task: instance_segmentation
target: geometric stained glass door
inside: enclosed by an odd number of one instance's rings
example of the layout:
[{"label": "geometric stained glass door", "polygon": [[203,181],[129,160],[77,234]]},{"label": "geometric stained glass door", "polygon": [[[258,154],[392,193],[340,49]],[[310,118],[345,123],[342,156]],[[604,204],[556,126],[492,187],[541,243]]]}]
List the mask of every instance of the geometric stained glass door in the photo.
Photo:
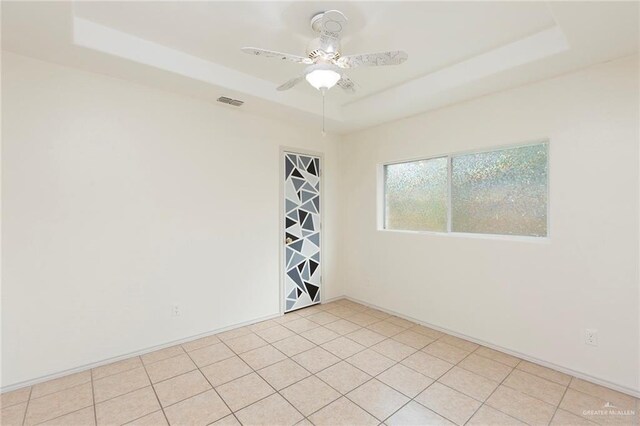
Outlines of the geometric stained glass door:
[{"label": "geometric stained glass door", "polygon": [[315,304],[320,302],[321,271],[320,264],[321,260],[320,245],[320,158],[309,155],[284,152],[285,181],[284,188],[285,234],[283,239],[285,244],[284,269],[284,281],[285,312],[287,312]]}]

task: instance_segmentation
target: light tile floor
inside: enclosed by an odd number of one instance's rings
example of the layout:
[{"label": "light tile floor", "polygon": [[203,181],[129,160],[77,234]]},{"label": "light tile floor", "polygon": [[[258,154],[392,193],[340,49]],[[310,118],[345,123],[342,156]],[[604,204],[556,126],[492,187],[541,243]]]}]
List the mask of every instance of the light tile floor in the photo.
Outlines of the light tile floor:
[{"label": "light tile floor", "polygon": [[1,424],[5,426],[42,424],[71,426],[98,425],[301,425],[515,425],[530,424],[576,425],[603,424],[630,425],[639,423],[640,403],[638,399],[567,375],[343,299],[338,301],[305,309],[271,320],[236,329],[4,394],[1,398],[2,407]]}]

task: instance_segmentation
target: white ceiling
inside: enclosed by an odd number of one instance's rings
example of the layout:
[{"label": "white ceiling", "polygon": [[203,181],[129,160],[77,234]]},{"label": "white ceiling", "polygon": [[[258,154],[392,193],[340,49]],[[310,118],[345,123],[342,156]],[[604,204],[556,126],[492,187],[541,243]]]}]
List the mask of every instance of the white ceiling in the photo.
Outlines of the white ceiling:
[{"label": "white ceiling", "polygon": [[275,92],[275,86],[301,73],[303,66],[244,54],[239,49],[246,45],[304,55],[306,44],[315,36],[308,25],[310,17],[323,10],[338,9],[347,14],[349,25],[343,43],[343,54],[402,49],[408,53],[410,60],[399,66],[353,69],[347,73],[359,86],[356,95],[349,95],[336,87],[327,94],[328,129],[340,132],[348,132],[511,87],[557,75],[593,64],[637,53],[639,48],[638,2],[326,2],[80,2],[34,3],[3,1],[2,6],[2,48],[13,52],[213,100],[222,95],[244,99],[246,110],[300,121],[304,124],[317,123],[321,111],[320,94],[307,84],[301,84],[287,92]]}]

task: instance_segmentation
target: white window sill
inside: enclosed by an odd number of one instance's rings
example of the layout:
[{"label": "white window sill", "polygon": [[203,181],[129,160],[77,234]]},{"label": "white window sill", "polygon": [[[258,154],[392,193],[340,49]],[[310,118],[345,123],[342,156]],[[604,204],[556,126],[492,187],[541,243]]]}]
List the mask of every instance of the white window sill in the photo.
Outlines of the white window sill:
[{"label": "white window sill", "polygon": [[460,238],[481,239],[492,240],[511,241],[544,244],[549,244],[551,241],[550,237],[521,236],[513,235],[491,234],[470,233],[454,232],[421,231],[407,230],[394,230],[377,228],[377,231],[385,233],[395,233],[419,235],[425,235],[442,237],[447,238]]}]

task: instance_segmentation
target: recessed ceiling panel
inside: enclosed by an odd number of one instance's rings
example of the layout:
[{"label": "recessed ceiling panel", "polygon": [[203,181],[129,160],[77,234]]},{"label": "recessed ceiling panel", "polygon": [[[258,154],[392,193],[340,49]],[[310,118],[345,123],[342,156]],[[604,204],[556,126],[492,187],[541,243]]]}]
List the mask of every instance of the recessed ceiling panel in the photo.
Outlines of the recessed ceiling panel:
[{"label": "recessed ceiling panel", "polygon": [[131,81],[210,101],[221,107],[215,100],[222,95],[246,101],[241,110],[309,126],[319,126],[323,109],[322,97],[304,81],[289,91],[277,92],[275,87],[302,73],[304,65],[250,56],[239,51],[245,45],[304,55],[307,44],[315,35],[310,28],[310,17],[325,10],[338,9],[349,18],[348,27],[342,41],[342,54],[405,50],[410,58],[400,66],[368,67],[347,70],[347,75],[355,81],[357,90],[353,96],[335,88],[327,92],[325,112],[328,132],[342,133],[364,128],[480,96],[574,71],[595,64],[639,53],[639,2],[358,2],[306,1],[272,2],[161,2],[34,2],[6,1],[2,4],[2,50]]},{"label": "recessed ceiling panel", "polygon": [[[79,2],[74,5],[75,15],[127,33],[225,66],[279,84],[301,73],[305,66],[249,56],[239,51],[244,45],[303,55],[308,44],[316,35],[310,28],[310,18],[317,13],[332,8],[339,9],[347,15],[349,22],[343,41],[343,54],[349,54],[393,50],[403,50],[409,53],[409,60],[400,66],[349,70],[349,76],[359,85],[357,94],[351,95],[333,91],[329,94],[333,101],[348,102],[397,85],[552,26],[555,22],[543,2]],[[312,93],[316,90],[302,83],[294,90]]]}]

